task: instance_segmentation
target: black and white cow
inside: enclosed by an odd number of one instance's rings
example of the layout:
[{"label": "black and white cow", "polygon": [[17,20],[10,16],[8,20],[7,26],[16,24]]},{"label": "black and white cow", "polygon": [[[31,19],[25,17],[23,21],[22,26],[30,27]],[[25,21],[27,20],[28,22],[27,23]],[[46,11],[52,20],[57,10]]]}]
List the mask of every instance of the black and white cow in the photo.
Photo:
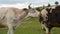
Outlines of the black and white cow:
[{"label": "black and white cow", "polygon": [[52,34],[50,32],[53,27],[60,27],[60,5],[56,6],[48,7],[44,9],[40,12],[40,19],[39,20],[42,26],[42,27],[46,32],[46,34]]}]

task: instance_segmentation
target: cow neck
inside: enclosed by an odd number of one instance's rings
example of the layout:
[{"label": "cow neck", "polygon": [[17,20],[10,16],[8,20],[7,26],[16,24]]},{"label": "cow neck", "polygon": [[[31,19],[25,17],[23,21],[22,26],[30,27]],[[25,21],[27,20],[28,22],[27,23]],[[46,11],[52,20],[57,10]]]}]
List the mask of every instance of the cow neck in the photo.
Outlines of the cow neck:
[{"label": "cow neck", "polygon": [[21,11],[26,12],[19,18],[21,19],[25,18],[27,16],[29,11],[27,10],[23,10]]}]

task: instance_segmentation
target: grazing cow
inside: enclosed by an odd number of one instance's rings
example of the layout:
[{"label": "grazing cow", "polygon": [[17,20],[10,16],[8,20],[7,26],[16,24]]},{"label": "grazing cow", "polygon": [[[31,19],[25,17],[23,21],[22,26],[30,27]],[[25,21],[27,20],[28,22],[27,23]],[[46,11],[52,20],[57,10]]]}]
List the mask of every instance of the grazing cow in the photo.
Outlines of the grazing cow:
[{"label": "grazing cow", "polygon": [[42,26],[43,30],[47,31],[46,32],[46,34],[50,34],[51,29],[54,27],[60,27],[60,5],[56,6],[48,7],[44,9],[40,12],[40,19],[39,20]]},{"label": "grazing cow", "polygon": [[7,34],[14,34],[14,30],[17,26],[21,25],[23,21],[30,17],[38,17],[39,16],[39,12],[35,9],[30,7],[30,6],[29,4],[28,9],[27,8],[21,9],[9,7],[6,7],[0,8],[0,28],[7,27],[8,27],[8,31]]}]

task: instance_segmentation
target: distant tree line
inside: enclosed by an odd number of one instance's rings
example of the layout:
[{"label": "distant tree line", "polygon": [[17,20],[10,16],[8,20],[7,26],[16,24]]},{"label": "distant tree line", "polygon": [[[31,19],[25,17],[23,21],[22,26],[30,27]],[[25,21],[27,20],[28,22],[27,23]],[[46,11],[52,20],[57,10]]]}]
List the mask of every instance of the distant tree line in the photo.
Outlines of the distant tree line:
[{"label": "distant tree line", "polygon": [[[47,6],[43,5],[43,6],[35,8],[39,11],[40,11],[45,8],[48,7],[52,6],[52,5],[48,3],[48,5]],[[56,6],[60,4],[59,3],[57,0],[55,3]]]}]

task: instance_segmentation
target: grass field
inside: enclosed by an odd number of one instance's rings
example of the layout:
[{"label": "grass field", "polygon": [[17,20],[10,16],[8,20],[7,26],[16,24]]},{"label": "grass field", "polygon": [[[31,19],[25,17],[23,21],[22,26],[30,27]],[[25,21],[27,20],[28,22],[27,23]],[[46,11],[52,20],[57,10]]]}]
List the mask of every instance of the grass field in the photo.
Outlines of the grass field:
[{"label": "grass field", "polygon": [[[40,24],[38,18],[32,18],[32,19],[25,21],[22,25],[17,28],[16,29],[14,32],[16,34],[45,34],[45,33],[42,29]],[[60,28],[53,28],[51,33],[54,34],[60,34]],[[6,34],[7,33],[7,29],[0,29],[0,34]]]}]

